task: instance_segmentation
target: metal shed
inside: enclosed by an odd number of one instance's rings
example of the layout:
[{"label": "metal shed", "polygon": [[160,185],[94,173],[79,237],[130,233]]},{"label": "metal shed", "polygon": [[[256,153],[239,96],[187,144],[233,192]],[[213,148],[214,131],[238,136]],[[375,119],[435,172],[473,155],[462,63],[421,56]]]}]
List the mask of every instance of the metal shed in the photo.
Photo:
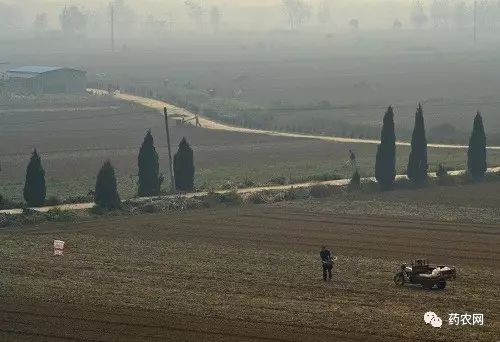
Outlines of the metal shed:
[{"label": "metal shed", "polygon": [[7,81],[7,88],[12,92],[26,94],[53,94],[76,93],[81,93],[85,92],[87,80],[85,71],[74,69],[61,67],[39,66],[25,66],[12,69],[6,71]]}]

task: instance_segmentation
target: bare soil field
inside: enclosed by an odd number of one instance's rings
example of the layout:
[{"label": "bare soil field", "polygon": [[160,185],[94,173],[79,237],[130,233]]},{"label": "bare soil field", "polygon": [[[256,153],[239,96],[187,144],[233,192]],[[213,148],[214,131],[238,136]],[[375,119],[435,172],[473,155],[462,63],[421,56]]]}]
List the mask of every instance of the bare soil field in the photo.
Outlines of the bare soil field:
[{"label": "bare soil field", "polygon": [[[122,197],[127,198],[136,194],[137,154],[147,129],[152,129],[159,155],[162,170],[167,170],[165,134],[163,117],[156,111],[108,97],[87,97],[75,100],[63,98],[40,101],[40,107],[30,102],[21,107],[16,105],[4,106],[0,115],[0,131],[2,138],[0,149],[0,159],[2,170],[0,174],[0,192],[7,198],[21,200],[26,166],[33,148],[37,148],[41,154],[48,185],[48,194],[64,198],[69,196],[84,195],[94,187],[96,173],[104,161],[109,158],[116,167]],[[196,186],[206,188],[219,186],[229,182],[240,182],[246,179],[256,183],[265,183],[273,178],[284,177],[299,180],[304,177],[334,172],[344,179],[350,177],[351,169],[344,166],[348,157],[348,149],[352,148],[356,152],[363,176],[372,175],[376,145],[337,143],[296,138],[278,137],[205,130],[192,127],[178,127],[172,122],[173,130],[172,142],[176,144],[185,136],[195,150]],[[443,162],[448,167],[464,169],[466,150],[429,149],[429,158],[432,168]],[[408,147],[398,147],[398,173],[404,173],[409,152]],[[500,165],[500,151],[489,151],[489,161],[491,165]],[[69,101],[73,101],[75,110],[68,110]]]},{"label": "bare soil field", "polygon": [[[279,207],[271,205],[193,211],[189,212],[94,220],[78,223],[55,224],[4,229],[0,231],[1,280],[0,337],[3,341],[39,340],[122,341],[153,340],[164,341],[395,341],[408,340],[431,341],[494,341],[500,334],[497,288],[498,282],[500,232],[498,223],[481,223],[417,217],[395,206],[391,218],[382,212],[374,215],[327,212],[325,208],[336,204],[327,200]],[[458,279],[442,291],[395,287],[391,277],[401,264],[417,257],[426,257],[437,263],[449,263],[458,267]],[[322,244],[328,245],[338,257],[332,282],[322,282],[318,253]],[[484,326],[448,326],[448,314],[455,313],[484,313]],[[424,324],[423,313],[434,310],[443,320],[444,326],[438,330]],[[63,239],[67,244],[65,257],[52,257],[52,239]],[[464,208],[474,208],[474,196],[468,187],[458,187],[453,197],[465,192],[470,200],[459,205]],[[373,201],[361,197],[350,205],[373,214]],[[432,203],[417,195],[408,201],[423,211]],[[383,194],[385,206],[392,205],[390,195]]]}]

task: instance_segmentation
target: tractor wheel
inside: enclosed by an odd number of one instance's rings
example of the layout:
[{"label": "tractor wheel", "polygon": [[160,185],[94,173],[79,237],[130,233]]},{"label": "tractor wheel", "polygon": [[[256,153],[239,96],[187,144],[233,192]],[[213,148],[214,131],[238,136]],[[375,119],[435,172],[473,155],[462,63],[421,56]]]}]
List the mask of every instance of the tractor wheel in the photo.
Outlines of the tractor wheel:
[{"label": "tractor wheel", "polygon": [[437,287],[440,291],[441,290],[445,289],[446,285],[446,281],[441,281],[437,283]]},{"label": "tractor wheel", "polygon": [[394,283],[398,286],[403,286],[405,282],[405,280],[403,274],[399,273],[394,276]]}]

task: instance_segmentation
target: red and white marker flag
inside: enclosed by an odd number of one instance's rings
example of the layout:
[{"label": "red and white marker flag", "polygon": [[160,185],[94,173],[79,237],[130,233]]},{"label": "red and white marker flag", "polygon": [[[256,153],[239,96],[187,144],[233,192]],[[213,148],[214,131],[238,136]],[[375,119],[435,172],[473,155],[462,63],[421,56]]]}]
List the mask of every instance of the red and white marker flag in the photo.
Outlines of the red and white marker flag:
[{"label": "red and white marker flag", "polygon": [[54,240],[54,254],[55,256],[59,256],[63,255],[64,245],[65,244],[64,241],[58,240]]}]

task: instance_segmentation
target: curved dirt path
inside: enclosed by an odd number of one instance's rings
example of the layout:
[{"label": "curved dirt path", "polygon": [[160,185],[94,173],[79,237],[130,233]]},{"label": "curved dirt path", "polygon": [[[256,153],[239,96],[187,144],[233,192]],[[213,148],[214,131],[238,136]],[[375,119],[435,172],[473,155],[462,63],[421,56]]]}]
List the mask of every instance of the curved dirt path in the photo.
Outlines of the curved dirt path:
[{"label": "curved dirt path", "polygon": [[[202,127],[207,129],[229,131],[250,134],[255,134],[296,138],[311,139],[343,143],[366,144],[379,144],[380,140],[370,139],[347,138],[343,137],[290,133],[239,127],[216,122],[199,115],[199,120]],[[113,96],[119,99],[139,104],[143,106],[161,111],[166,107],[170,115],[181,116],[188,120],[194,118],[195,114],[187,110],[162,101],[144,97],[123,93],[116,92]],[[427,147],[432,148],[467,149],[468,145],[448,144],[436,144],[430,143]],[[398,141],[395,143],[399,146],[410,146],[410,142]],[[487,149],[492,150],[500,150],[500,146],[488,146]],[[99,94],[108,94],[106,92],[90,89],[89,91],[95,92]]]}]

